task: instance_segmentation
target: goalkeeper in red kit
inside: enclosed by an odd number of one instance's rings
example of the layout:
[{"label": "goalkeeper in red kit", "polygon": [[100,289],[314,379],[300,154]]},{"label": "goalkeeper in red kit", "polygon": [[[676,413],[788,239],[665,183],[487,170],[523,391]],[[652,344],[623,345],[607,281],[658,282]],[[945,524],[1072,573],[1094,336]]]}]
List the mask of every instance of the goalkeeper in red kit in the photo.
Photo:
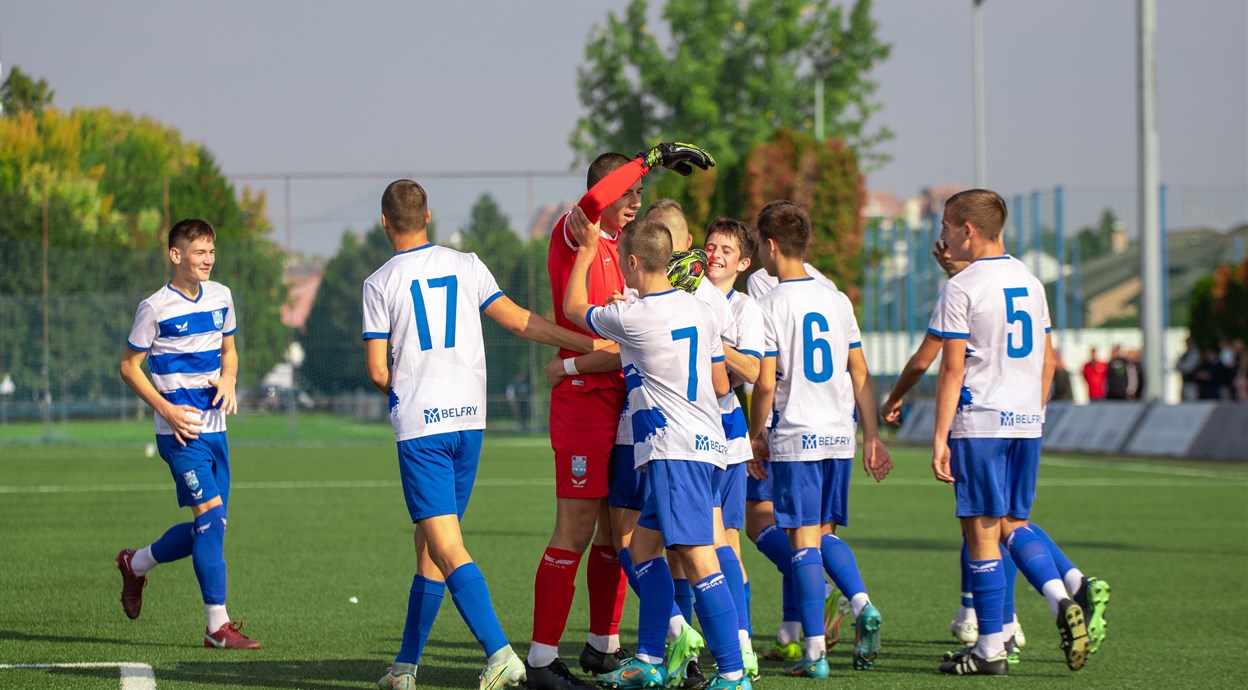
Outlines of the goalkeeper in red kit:
[{"label": "goalkeeper in red kit", "polygon": [[[557,510],[553,535],[540,560],[536,575],[532,642],[527,660],[528,687],[538,690],[568,690],[591,687],[571,673],[559,658],[558,647],[574,597],[576,573],[586,548],[593,542],[585,577],[590,599],[589,637],[578,661],[585,672],[597,675],[615,670],[629,654],[620,648],[618,630],[627,584],[614,550],[606,502],[611,456],[626,392],[621,371],[580,374],[573,363],[577,352],[560,350],[567,375],[552,391],[550,407],[550,434],[555,463]],[[664,166],[686,176],[696,167],[705,170],[715,163],[701,148],[676,142],[664,142],[631,158],[617,153],[603,153],[590,164],[587,177],[587,192],[576,205],[589,221],[600,225],[598,254],[588,276],[588,299],[592,304],[605,305],[626,287],[618,265],[617,245],[621,228],[636,217],[641,205],[642,179],[654,167]],[[548,253],[548,269],[554,305],[562,305],[579,244],[565,226],[566,214],[552,228]],[[556,308],[555,321],[563,327],[584,333]]]}]

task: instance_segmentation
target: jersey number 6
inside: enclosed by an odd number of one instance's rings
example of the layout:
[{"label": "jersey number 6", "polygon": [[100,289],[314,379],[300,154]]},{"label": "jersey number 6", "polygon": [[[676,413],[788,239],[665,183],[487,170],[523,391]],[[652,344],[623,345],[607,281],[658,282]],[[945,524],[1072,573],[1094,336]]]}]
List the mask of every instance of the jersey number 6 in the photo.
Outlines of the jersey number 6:
[{"label": "jersey number 6", "polygon": [[803,319],[803,368],[804,374],[809,381],[816,383],[827,382],[833,374],[832,349],[830,343],[824,338],[818,337],[816,333],[816,326],[819,334],[828,332],[829,326],[825,317],[817,312],[808,312]]}]

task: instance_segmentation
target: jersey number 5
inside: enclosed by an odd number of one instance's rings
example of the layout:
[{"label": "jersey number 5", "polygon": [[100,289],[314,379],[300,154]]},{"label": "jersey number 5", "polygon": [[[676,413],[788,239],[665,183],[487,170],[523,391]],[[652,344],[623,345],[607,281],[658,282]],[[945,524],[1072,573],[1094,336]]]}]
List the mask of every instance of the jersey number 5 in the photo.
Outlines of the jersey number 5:
[{"label": "jersey number 5", "polygon": [[[451,348],[455,347],[456,331],[457,297],[457,278],[453,275],[425,280],[429,289],[442,288],[446,290],[446,309],[444,347]],[[432,341],[424,296],[419,279],[412,281],[410,290],[413,301],[415,318],[420,348],[423,352],[432,349]]]},{"label": "jersey number 5", "polygon": [[1021,324],[1021,344],[1015,347],[1013,334],[1007,332],[1007,354],[1009,358],[1026,358],[1033,350],[1032,316],[1024,309],[1016,309],[1014,300],[1019,297],[1025,297],[1029,294],[1025,287],[1004,288],[1007,323],[1011,325],[1017,323]]},{"label": "jersey number 5", "polygon": [[833,376],[832,347],[825,338],[817,337],[816,326],[819,334],[828,332],[829,325],[825,317],[817,312],[808,312],[803,319],[803,372],[808,380],[815,383],[827,382]]}]

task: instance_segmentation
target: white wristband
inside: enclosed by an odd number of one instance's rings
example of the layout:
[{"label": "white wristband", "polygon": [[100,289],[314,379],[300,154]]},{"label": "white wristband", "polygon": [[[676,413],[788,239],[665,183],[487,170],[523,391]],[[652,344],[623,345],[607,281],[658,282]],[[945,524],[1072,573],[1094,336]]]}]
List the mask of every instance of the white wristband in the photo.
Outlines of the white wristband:
[{"label": "white wristband", "polygon": [[563,361],[564,370],[566,375],[573,376],[580,374],[575,364],[575,358],[565,358]]}]

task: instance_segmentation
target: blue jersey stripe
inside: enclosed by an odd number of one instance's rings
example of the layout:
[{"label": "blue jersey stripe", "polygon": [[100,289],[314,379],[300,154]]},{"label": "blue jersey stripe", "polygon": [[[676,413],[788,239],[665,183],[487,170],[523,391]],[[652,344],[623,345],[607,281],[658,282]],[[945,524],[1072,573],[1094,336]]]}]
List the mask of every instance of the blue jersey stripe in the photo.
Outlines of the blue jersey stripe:
[{"label": "blue jersey stripe", "polygon": [[860,348],[862,347],[862,343],[859,341],[854,341],[849,344],[849,349],[853,349]]},{"label": "blue jersey stripe", "polygon": [[375,332],[363,332],[363,340],[382,339],[388,339],[390,334],[389,333]]},{"label": "blue jersey stripe", "polygon": [[217,393],[216,387],[198,389],[188,389],[182,388],[161,392],[162,397],[176,405],[188,405],[197,409],[204,410],[213,409],[212,400]]},{"label": "blue jersey stripe", "polygon": [[761,360],[763,358],[762,354],[756,351],[745,349],[738,349],[738,353],[744,355],[752,356],[757,358]]},{"label": "blue jersey stripe", "polygon": [[[228,313],[228,306],[217,310],[188,313],[158,322],[159,332],[159,338],[177,338],[219,331],[223,329],[225,318]],[[214,319],[214,314],[219,315]],[[220,323],[216,322],[219,317]]]},{"label": "blue jersey stripe", "polygon": [[725,361],[725,357],[721,355],[721,356],[712,357],[711,362],[712,360],[712,363],[724,362]]},{"label": "blue jersey stripe", "polygon": [[190,353],[169,353],[150,356],[149,362],[151,370],[154,375],[185,374],[211,373],[219,369],[221,365],[221,349],[215,349],[206,351]]},{"label": "blue jersey stripe", "polygon": [[481,305],[480,310],[483,311],[487,309],[493,302],[499,298],[504,296],[504,294],[501,290],[496,292],[492,295]]},{"label": "blue jersey stripe", "polygon": [[927,333],[931,334],[944,339],[967,339],[970,335],[967,333],[951,332],[944,332],[932,328],[928,328]]},{"label": "blue jersey stripe", "polygon": [[730,413],[721,413],[721,421],[725,435],[728,440],[739,438],[746,438],[748,434],[748,424],[741,408],[737,408]]}]

